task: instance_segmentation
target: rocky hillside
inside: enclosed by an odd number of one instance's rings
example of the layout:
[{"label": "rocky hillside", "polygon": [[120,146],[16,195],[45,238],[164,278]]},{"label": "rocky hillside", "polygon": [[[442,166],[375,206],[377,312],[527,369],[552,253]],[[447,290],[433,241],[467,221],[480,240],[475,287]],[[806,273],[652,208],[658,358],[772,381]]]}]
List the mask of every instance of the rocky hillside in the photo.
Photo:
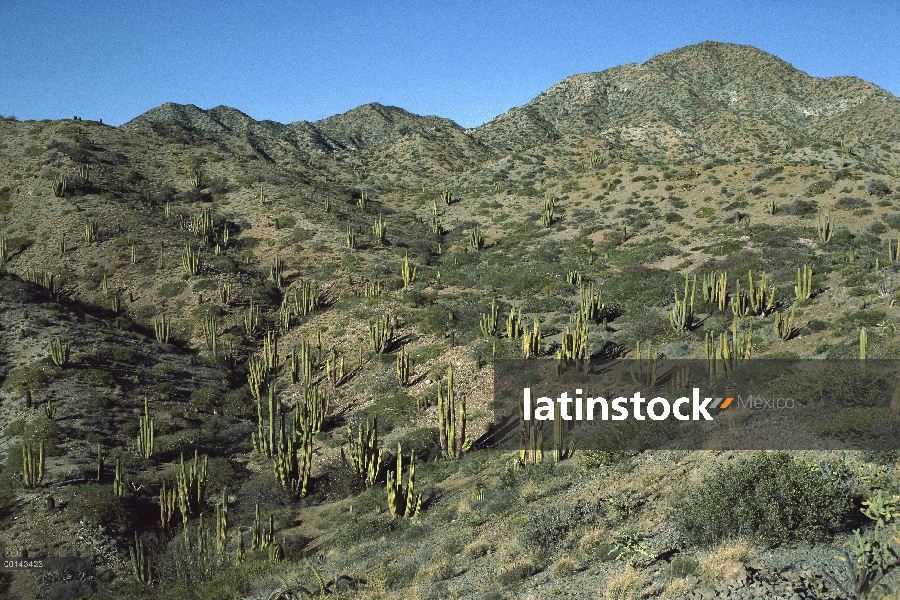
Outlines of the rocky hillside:
[{"label": "rocky hillside", "polygon": [[[316,122],[259,122],[233,108],[164,104],[118,128],[83,120],[0,122],[0,556],[21,558],[76,557],[44,568],[0,568],[0,596],[7,598],[460,598],[894,598],[900,591],[896,568],[860,569],[878,550],[890,557],[900,485],[900,417],[887,407],[854,405],[803,432],[803,440],[829,441],[789,452],[737,452],[726,448],[653,450],[655,439],[633,434],[614,452],[531,443],[520,452],[492,448],[494,360],[609,359],[706,358],[729,351],[744,365],[759,359],[840,359],[852,366],[900,356],[900,144],[896,97],[854,78],[815,79],[756,48],[705,42],[601,73],[575,75],[477,129],[466,130],[449,120],[371,103]],[[688,307],[685,284],[696,280],[696,295]]]}]

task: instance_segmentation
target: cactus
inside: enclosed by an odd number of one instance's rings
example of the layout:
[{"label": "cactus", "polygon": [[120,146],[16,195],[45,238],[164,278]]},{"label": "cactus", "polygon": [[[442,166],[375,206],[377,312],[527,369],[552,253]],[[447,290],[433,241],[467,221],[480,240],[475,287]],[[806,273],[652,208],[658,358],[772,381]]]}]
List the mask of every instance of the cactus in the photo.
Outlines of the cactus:
[{"label": "cactus", "polygon": [[415,493],[415,458],[413,453],[410,454],[410,464],[406,487],[402,483],[402,449],[398,442],[396,471],[389,471],[387,475],[387,481],[386,485],[388,505],[392,517],[400,517],[415,518],[419,515],[421,508],[421,496]]},{"label": "cactus", "polygon": [[774,199],[770,199],[767,203],[766,208],[767,211],[770,215],[774,215],[776,213],[777,209],[776,201]]},{"label": "cactus", "polygon": [[441,200],[449,207],[452,203],[453,199],[453,195],[452,191],[448,190],[443,190],[441,193]]},{"label": "cactus", "polygon": [[562,334],[560,344],[561,346],[556,355],[557,360],[563,361],[584,359],[588,354],[588,339],[589,329],[587,321],[583,319],[581,313],[576,313],[575,317],[570,324]]},{"label": "cactus", "polygon": [[866,327],[861,327],[859,335],[859,344],[860,348],[859,353],[859,359],[864,362],[867,360],[868,352],[868,336]]},{"label": "cactus", "polygon": [[129,547],[129,551],[131,562],[133,576],[137,582],[148,586],[152,581],[149,555],[147,553],[142,540],[139,539],[136,531],[134,537],[135,542],[133,547]]},{"label": "cactus", "polygon": [[396,371],[398,376],[398,380],[401,386],[405,387],[409,385],[412,363],[411,357],[405,350],[405,345],[396,356]]},{"label": "cactus", "polygon": [[542,336],[540,330],[539,319],[536,315],[534,318],[533,330],[529,331],[527,330],[523,332],[522,341],[523,353],[523,357],[527,359],[533,356],[537,356],[541,352]]},{"label": "cactus", "polygon": [[346,244],[347,248],[351,250],[355,248],[355,234],[352,230],[349,224],[347,228],[346,239]]},{"label": "cactus", "polygon": [[584,321],[589,322],[594,322],[602,316],[605,312],[605,306],[602,301],[602,293],[594,293],[594,284],[592,280],[587,286],[580,284],[580,306],[579,313]]},{"label": "cactus", "polygon": [[260,395],[257,395],[257,407],[258,425],[257,432],[251,435],[251,439],[253,447],[258,453],[271,459],[275,453],[276,446],[275,441],[275,425],[276,415],[280,415],[280,405],[276,406],[276,401],[274,397],[274,391],[271,386],[268,391],[268,416],[267,423],[263,416],[262,401]]},{"label": "cactus", "polygon": [[217,355],[218,346],[217,329],[217,315],[212,312],[205,314],[202,318],[201,323],[207,348],[211,351],[214,356]]},{"label": "cactus", "polygon": [[715,374],[720,365],[724,370],[737,369],[742,362],[751,358],[752,352],[752,321],[747,332],[738,332],[738,321],[736,317],[732,323],[732,334],[730,340],[727,332],[722,332],[718,338],[712,333],[707,333],[705,346],[707,359],[709,363],[711,377]]},{"label": "cactus", "polygon": [[[888,256],[889,262],[900,262],[900,238],[899,236],[895,247],[891,239],[887,239],[888,252]],[[0,262],[2,262],[2,256],[0,256]]]},{"label": "cactus", "polygon": [[253,302],[251,297],[249,308],[243,311],[242,315],[242,319],[247,335],[252,337],[256,332],[259,322],[259,305],[254,306]]},{"label": "cactus", "polygon": [[180,470],[176,472],[176,485],[179,510],[182,516],[183,524],[186,528],[189,517],[201,515],[205,500],[207,477],[208,458],[205,454],[201,463],[199,459],[198,452],[195,448],[194,458],[190,468],[186,467],[182,453],[180,457]]},{"label": "cactus", "polygon": [[823,244],[827,244],[833,236],[834,224],[834,218],[833,214],[830,210],[827,216],[823,222],[821,212],[817,218],[817,222],[816,226],[819,237]]},{"label": "cactus", "polygon": [[567,283],[570,285],[581,285],[583,280],[583,275],[580,271],[576,270],[568,270],[566,277]]},{"label": "cactus", "polygon": [[79,178],[86,184],[90,182],[90,170],[89,165],[81,163],[83,164],[79,164],[78,169]]},{"label": "cactus", "polygon": [[62,175],[55,177],[51,185],[52,191],[55,197],[60,198],[65,196],[67,184],[65,176]]},{"label": "cactus", "polygon": [[523,335],[522,318],[521,308],[519,308],[517,312],[514,307],[510,307],[510,312],[507,318],[506,327],[506,334],[509,339],[517,339]]},{"label": "cactus", "polygon": [[284,278],[283,272],[284,268],[284,263],[277,252],[270,269],[269,274],[274,283],[276,288],[281,289]]},{"label": "cactus", "polygon": [[161,315],[160,320],[157,320],[155,316],[153,322],[155,335],[157,342],[163,344],[168,344],[170,328],[170,324],[165,315]]},{"label": "cactus", "polygon": [[350,423],[347,427],[347,432],[349,443],[349,461],[342,448],[341,452],[342,461],[350,465],[358,478],[364,482],[367,487],[373,486],[379,477],[382,467],[382,450],[378,448],[377,427],[377,416],[370,422],[366,422],[365,426],[360,425],[355,438]]},{"label": "cactus", "polygon": [[44,444],[42,440],[39,445],[37,461],[35,459],[33,445],[29,442],[23,442],[22,447],[23,475],[23,484],[25,488],[31,489],[40,485],[43,480],[45,463],[44,454]]},{"label": "cactus", "polygon": [[229,281],[225,283],[222,283],[218,289],[219,298],[223,305],[228,306],[233,296],[232,291],[232,285]]},{"label": "cactus", "polygon": [[56,409],[52,399],[50,399],[44,406],[44,412],[46,417],[51,420],[54,420],[56,415]]},{"label": "cactus", "polygon": [[417,270],[417,266],[411,268],[409,258],[408,251],[407,251],[403,262],[400,268],[401,275],[404,283],[405,288],[408,288],[415,279]]},{"label": "cactus", "polygon": [[190,185],[195,188],[199,188],[201,185],[203,177],[203,171],[198,167],[196,168],[192,168],[189,173],[189,177]]},{"label": "cactus", "polygon": [[811,298],[812,294],[812,269],[806,264],[797,270],[797,283],[795,287],[795,294],[798,300],[803,300]]},{"label": "cactus", "polygon": [[443,230],[442,220],[433,215],[431,222],[431,230],[434,235],[440,236],[444,234],[444,228]]},{"label": "cactus", "polygon": [[300,431],[315,434],[320,433],[328,412],[329,402],[329,397],[325,390],[316,385],[306,385],[304,388],[303,401],[296,404],[294,410],[294,420],[295,426],[299,425]]},{"label": "cactus", "polygon": [[216,545],[219,553],[223,553],[227,542],[228,526],[228,502],[227,489],[223,486],[222,493],[222,499],[221,503],[216,504],[215,511]]},{"label": "cactus", "polygon": [[383,215],[379,214],[374,223],[371,229],[373,234],[378,242],[384,243],[385,239],[385,224],[384,220]]},{"label": "cactus", "polygon": [[294,496],[301,497],[306,495],[313,454],[312,440],[313,433],[312,428],[297,430],[295,421],[293,425],[286,426],[284,416],[282,416],[280,432],[275,454],[273,458],[273,471],[283,488],[291,492]]},{"label": "cactus", "polygon": [[[658,379],[658,366],[659,352],[652,349],[649,343],[645,349],[647,352],[643,353],[639,340],[636,345],[635,357],[636,359],[637,369],[631,372],[632,379],[635,384],[647,387],[655,387]],[[647,368],[645,370],[645,363]]]},{"label": "cactus", "polygon": [[199,273],[200,269],[200,263],[199,248],[195,253],[191,248],[189,244],[186,243],[184,252],[182,254],[182,265],[185,272],[190,275],[195,275]]},{"label": "cactus", "polygon": [[98,239],[98,232],[99,226],[97,221],[93,219],[88,219],[85,223],[84,228],[83,237],[86,243],[91,244]]},{"label": "cactus", "polygon": [[368,196],[367,192],[363,191],[360,196],[358,200],[358,206],[364,213],[367,209],[368,205]]},{"label": "cactus", "polygon": [[105,467],[101,446],[98,442],[97,447],[97,459],[96,482],[99,483],[102,481]]},{"label": "cactus", "polygon": [[438,407],[439,437],[441,448],[444,455],[449,458],[461,458],[463,452],[468,444],[466,437],[466,410],[465,401],[462,397],[457,405],[454,387],[453,370],[452,365],[448,367],[447,376],[446,395],[443,391],[443,386],[439,381],[437,403]]},{"label": "cactus", "polygon": [[384,354],[390,346],[394,331],[394,325],[386,314],[379,320],[370,320],[368,323],[370,348],[377,354]]},{"label": "cactus", "polygon": [[796,305],[793,305],[790,314],[787,316],[783,316],[777,311],[775,311],[774,318],[774,329],[777,335],[784,341],[791,339],[796,333],[796,331],[793,326],[795,315]]},{"label": "cactus", "polygon": [[149,416],[149,408],[148,399],[145,398],[144,407],[144,415],[139,418],[139,431],[137,437],[137,442],[136,446],[138,454],[145,459],[151,458],[154,451],[154,421]]},{"label": "cactus", "polygon": [[765,272],[762,274],[758,286],[754,285],[753,273],[751,269],[748,274],[748,287],[747,296],[749,303],[749,307],[752,314],[759,316],[765,316],[774,308],[776,287],[768,288]]},{"label": "cactus", "polygon": [[542,216],[542,223],[543,227],[550,227],[553,222],[555,202],[553,196],[548,193],[545,195],[544,202],[544,206]]},{"label": "cactus", "polygon": [[483,334],[487,336],[495,336],[497,333],[497,328],[499,312],[496,299],[492,299],[491,309],[489,314],[482,314],[480,320],[480,328]]},{"label": "cactus", "polygon": [[484,246],[485,240],[484,236],[477,225],[476,225],[470,233],[470,237],[469,239],[471,248],[476,251],[480,251]]},{"label": "cactus", "polygon": [[124,496],[125,491],[125,487],[122,479],[121,466],[121,459],[117,457],[116,462],[115,475],[114,479],[113,486],[114,495],[120,497]]},{"label": "cactus", "polygon": [[[685,282],[684,299],[679,301],[677,290],[674,293],[675,304],[670,313],[670,326],[677,332],[688,331],[693,324],[694,316],[693,312],[696,283],[696,275],[691,286],[687,276],[685,276]],[[689,287],[690,289],[690,299],[688,302]]]},{"label": "cactus", "polygon": [[163,480],[160,492],[160,523],[163,530],[168,531],[171,529],[171,524],[177,503],[177,488],[168,488]]},{"label": "cactus", "polygon": [[0,266],[4,266],[9,257],[9,253],[8,242],[6,235],[0,235]]},{"label": "cactus", "polygon": [[56,338],[50,341],[50,350],[52,361],[58,366],[63,366],[68,363],[70,356],[70,344],[67,342],[64,346],[59,338]]}]

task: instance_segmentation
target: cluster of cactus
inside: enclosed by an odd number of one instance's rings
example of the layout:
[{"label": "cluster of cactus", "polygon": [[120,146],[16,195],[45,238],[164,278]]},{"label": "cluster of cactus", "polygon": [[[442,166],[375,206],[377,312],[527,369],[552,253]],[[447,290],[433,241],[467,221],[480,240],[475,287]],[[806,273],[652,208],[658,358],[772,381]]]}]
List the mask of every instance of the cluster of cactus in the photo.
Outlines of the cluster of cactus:
[{"label": "cluster of cactus", "polygon": [[374,281],[369,281],[363,282],[363,288],[361,294],[358,290],[356,293],[357,296],[361,295],[365,297],[370,297],[379,296],[384,292],[382,280],[376,280]]},{"label": "cluster of cactus", "polygon": [[510,307],[510,311],[506,323],[506,334],[508,338],[514,340],[520,338],[523,334],[524,330],[523,325],[523,320],[521,308],[517,309],[514,307]]},{"label": "cluster of cactus", "polygon": [[578,270],[568,270],[566,277],[567,283],[570,285],[577,285],[581,286],[584,277],[582,272]]},{"label": "cluster of cactus", "polygon": [[443,224],[441,219],[434,215],[433,214],[431,222],[431,232],[436,235],[440,236],[444,234]]},{"label": "cluster of cactus", "polygon": [[532,330],[524,330],[522,336],[522,340],[523,358],[527,359],[540,354],[542,343],[542,335],[540,331],[539,319],[536,314],[534,321]]},{"label": "cluster of cactus", "polygon": [[368,195],[366,191],[364,191],[360,194],[360,198],[358,200],[358,206],[364,213],[367,209],[368,205]]},{"label": "cluster of cactus", "polygon": [[56,408],[54,402],[50,398],[44,406],[44,413],[47,418],[51,420],[54,420],[56,416]]},{"label": "cluster of cactus", "polygon": [[536,464],[542,462],[543,458],[543,450],[544,440],[542,422],[521,420],[519,460],[520,464]]},{"label": "cluster of cactus", "polygon": [[588,322],[583,318],[580,312],[575,314],[575,317],[562,334],[560,342],[560,347],[557,351],[556,358],[561,361],[576,360],[585,359],[588,355],[588,339],[589,331]]},{"label": "cluster of cactus", "polygon": [[471,248],[476,251],[480,251],[484,246],[485,240],[484,236],[477,225],[476,225],[470,233],[469,239]]},{"label": "cluster of cactus", "polygon": [[399,384],[404,387],[409,386],[410,377],[412,370],[412,360],[410,355],[406,352],[405,347],[401,347],[396,359],[396,370]]},{"label": "cluster of cactus", "polygon": [[369,344],[371,349],[377,354],[382,354],[386,352],[390,346],[392,342],[394,331],[394,324],[392,319],[385,314],[381,319],[368,321],[369,339]]},{"label": "cluster of cactus", "polygon": [[823,244],[827,244],[833,236],[834,228],[834,223],[835,223],[833,214],[830,210],[826,218],[823,220],[821,212],[817,217],[817,222],[816,226],[819,237]]},{"label": "cluster of cactus", "polygon": [[81,163],[78,167],[78,173],[79,177],[82,181],[82,182],[86,184],[90,182],[90,169],[88,164]]},{"label": "cluster of cactus", "polygon": [[284,282],[284,263],[279,254],[276,253],[269,271],[269,275],[274,283],[276,288],[281,289]]},{"label": "cluster of cactus", "polygon": [[591,168],[601,165],[604,161],[604,157],[599,155],[592,151],[589,156],[589,163]]},{"label": "cluster of cactus", "polygon": [[415,493],[415,458],[413,453],[410,454],[410,463],[406,487],[402,483],[402,475],[403,469],[402,450],[398,442],[396,471],[388,471],[386,485],[388,505],[392,517],[401,517],[414,518],[419,515],[421,508],[421,496]]},{"label": "cluster of cactus", "polygon": [[582,282],[580,285],[580,303],[579,314],[584,322],[595,322],[606,314],[605,306],[602,301],[602,294],[599,292],[595,293],[593,280],[587,286]]},{"label": "cluster of cactus", "polygon": [[403,263],[401,264],[400,271],[402,279],[404,283],[404,287],[408,288],[413,281],[416,279],[417,267],[411,267],[409,259],[409,255],[407,250]]},{"label": "cluster of cactus", "polygon": [[214,356],[218,354],[217,319],[217,315],[213,312],[208,312],[201,318],[201,323],[207,348],[211,351]]},{"label": "cluster of cactus", "polygon": [[385,240],[385,235],[386,229],[384,220],[383,215],[379,214],[375,220],[372,226],[371,230],[376,240],[382,244]]},{"label": "cluster of cactus", "polygon": [[85,222],[84,227],[83,238],[87,244],[92,243],[98,239],[98,235],[99,225],[96,219],[89,219]]},{"label": "cluster of cactus", "polygon": [[[895,246],[891,239],[887,239],[887,246],[889,262],[900,262],[900,237],[898,237]],[[0,262],[2,262],[1,258]]]},{"label": "cluster of cactus", "polygon": [[218,293],[220,301],[224,306],[228,306],[231,301],[233,297],[233,292],[232,294],[233,286],[231,282],[225,282],[220,285],[218,289]]},{"label": "cluster of cactus", "polygon": [[859,359],[862,361],[866,361],[868,356],[868,336],[866,327],[861,327],[859,335],[859,344],[860,348],[859,353]]},{"label": "cluster of cactus", "polygon": [[115,474],[113,484],[113,490],[114,494],[118,497],[122,497],[125,493],[125,489],[124,482],[122,476],[121,463],[121,459],[117,457],[116,461]]},{"label": "cluster of cactus", "polygon": [[726,272],[708,273],[704,275],[703,282],[704,302],[715,304],[720,311],[724,311],[728,303],[727,276]]},{"label": "cluster of cactus", "polygon": [[448,367],[445,393],[443,384],[439,382],[437,399],[439,430],[439,439],[442,452],[447,458],[460,458],[469,442],[466,437],[466,423],[467,417],[466,412],[465,399],[461,397],[457,403],[454,387],[453,370],[452,365]]},{"label": "cluster of cactus", "polygon": [[136,445],[137,453],[145,459],[151,458],[154,452],[154,422],[149,415],[149,408],[148,399],[145,398],[144,405],[144,415],[139,418],[139,429],[137,434]]},{"label": "cluster of cactus", "polygon": [[[254,523],[251,528],[251,536],[250,551],[270,549],[279,544],[275,539],[274,515],[269,514],[268,527],[263,527],[260,517],[259,506],[257,502],[256,506]],[[240,541],[240,548],[242,551],[243,545],[243,538],[241,534]]]},{"label": "cluster of cactus", "polygon": [[132,241],[130,245],[130,261],[133,266],[137,263],[137,248],[136,243]]},{"label": "cluster of cactus", "polygon": [[242,312],[242,321],[246,332],[248,336],[253,336],[258,328],[260,311],[258,305],[254,305],[251,297],[249,307]]},{"label": "cluster of cactus", "polygon": [[795,317],[796,305],[792,305],[790,314],[786,316],[781,315],[778,310],[774,312],[774,332],[784,341],[791,339],[797,332],[793,325]]},{"label": "cluster of cactus", "polygon": [[33,445],[29,442],[23,442],[22,450],[23,477],[22,481],[25,488],[30,489],[36,487],[41,484],[43,480],[45,463],[44,454],[44,443],[41,441],[38,448],[38,455],[35,459]]},{"label": "cluster of cactus", "polygon": [[5,235],[0,235],[0,266],[4,266],[9,257],[9,253],[8,240]]},{"label": "cluster of cactus", "polygon": [[161,315],[159,321],[155,316],[153,321],[155,336],[158,343],[164,344],[168,343],[170,328],[170,322],[165,315]]},{"label": "cluster of cactus", "polygon": [[575,449],[573,440],[569,439],[568,433],[571,423],[562,418],[562,411],[554,411],[554,421],[553,444],[552,452],[555,461],[558,462],[572,457]]},{"label": "cluster of cactus", "polygon": [[138,534],[135,530],[134,535],[134,546],[129,547],[129,551],[133,576],[136,581],[147,586],[152,583],[152,578],[150,561],[150,557],[142,540],[138,538]]},{"label": "cluster of cactus", "polygon": [[62,285],[61,279],[50,273],[40,270],[36,270],[32,267],[27,267],[24,279],[30,282],[43,287],[55,295],[58,294],[61,289]]},{"label": "cluster of cactus", "polygon": [[325,366],[326,377],[331,385],[333,390],[337,388],[343,382],[346,375],[344,357],[337,355],[336,349],[332,348],[331,353],[326,357]]},{"label": "cluster of cactus", "polygon": [[264,206],[267,202],[268,201],[268,197],[266,192],[264,188],[261,188],[260,191],[258,198],[258,203],[259,201],[260,206]]},{"label": "cluster of cactus", "polygon": [[451,190],[443,190],[441,193],[441,200],[448,206],[452,205],[453,198],[453,194]]},{"label": "cluster of cactus", "polygon": [[767,212],[771,215],[775,214],[777,210],[777,205],[775,200],[774,199],[770,199],[767,203],[766,208]]},{"label": "cluster of cactus", "polygon": [[496,299],[492,299],[490,314],[482,314],[480,320],[480,328],[483,334],[487,336],[497,336],[499,311]]},{"label": "cluster of cactus", "polygon": [[313,357],[310,343],[305,339],[300,342],[299,346],[293,348],[289,357],[289,367],[292,383],[299,383],[301,380],[301,376],[306,385],[312,385],[317,359]]},{"label": "cluster of cactus", "polygon": [[348,224],[346,236],[346,244],[347,248],[351,250],[355,248],[355,233]]},{"label": "cluster of cactus", "polygon": [[60,338],[56,338],[50,341],[50,348],[51,358],[56,366],[63,366],[68,363],[70,356],[70,344],[67,342],[64,346]]},{"label": "cluster of cactus", "polygon": [[228,533],[228,503],[227,488],[223,487],[222,492],[222,501],[215,506],[215,524],[217,549],[220,553],[225,551]]},{"label": "cluster of cactus", "polygon": [[804,300],[812,297],[812,270],[808,263],[797,269],[797,283],[795,287],[795,295],[798,300]]},{"label": "cluster of cactus", "polygon": [[192,233],[200,237],[206,244],[211,246],[215,238],[215,225],[214,220],[209,209],[203,209],[198,213],[191,216],[190,220],[187,224],[187,229]]},{"label": "cluster of cactus", "polygon": [[312,467],[313,447],[313,429],[304,425],[305,420],[299,420],[299,430],[296,410],[292,424],[286,424],[286,419],[282,415],[279,435],[275,453],[273,457],[273,471],[277,480],[281,483],[282,487],[298,498],[307,495],[308,482]]},{"label": "cluster of cactus", "polygon": [[687,275],[685,278],[685,287],[683,299],[679,300],[677,289],[674,293],[674,300],[675,304],[670,313],[670,326],[677,332],[687,331],[692,327],[694,319],[694,303],[696,283],[696,275],[690,283]]},{"label": "cluster of cactus", "polygon": [[733,315],[737,318],[751,315],[764,316],[774,308],[776,288],[767,286],[766,274],[762,274],[758,285],[754,283],[754,279],[752,269],[748,274],[748,290],[742,290],[740,286],[740,280],[736,280],[735,292],[730,299],[730,307]]},{"label": "cluster of cactus", "polygon": [[204,455],[201,462],[196,449],[191,467],[187,469],[182,452],[180,459],[180,468],[176,473],[176,500],[182,517],[183,525],[187,526],[189,517],[195,517],[201,515],[205,500],[205,495],[207,483],[207,476],[208,456]]},{"label": "cluster of cactus", "polygon": [[186,244],[184,252],[182,254],[182,265],[185,272],[190,275],[195,275],[199,273],[201,265],[200,260],[199,247],[196,252],[192,250],[190,244]]},{"label": "cluster of cactus", "polygon": [[631,376],[634,384],[652,388],[656,386],[658,379],[658,366],[659,352],[653,349],[651,344],[647,344],[646,348],[642,348],[640,341],[637,341],[635,350],[636,368],[631,371]]},{"label": "cluster of cactus", "polygon": [[190,169],[189,176],[190,185],[195,188],[199,188],[201,185],[203,177],[203,171],[198,167]]},{"label": "cluster of cactus", "polygon": [[549,227],[552,225],[554,216],[555,200],[553,196],[548,193],[544,198],[544,206],[541,219],[543,227]]},{"label": "cluster of cactus", "polygon": [[276,418],[280,418],[280,403],[276,402],[274,390],[271,386],[268,390],[268,418],[263,417],[262,398],[257,396],[257,411],[258,423],[257,432],[251,434],[252,447],[260,454],[269,458],[274,456],[276,449],[275,433],[276,429],[275,424]]},{"label": "cluster of cactus", "polygon": [[58,241],[58,248],[60,253],[60,257],[64,257],[68,248],[66,238],[63,233]]},{"label": "cluster of cactus", "polygon": [[367,421],[365,425],[360,424],[355,437],[351,425],[346,426],[349,443],[349,458],[341,448],[342,463],[349,464],[356,476],[368,487],[373,486],[379,478],[382,467],[382,461],[383,451],[378,448],[377,425],[377,416],[371,422]]},{"label": "cluster of cactus", "polygon": [[747,332],[738,332],[738,320],[736,317],[732,323],[732,330],[730,340],[727,332],[721,333],[718,338],[713,334],[708,332],[706,336],[705,345],[706,356],[709,364],[711,375],[716,373],[720,365],[724,370],[737,368],[742,362],[751,358],[753,340],[752,321]]},{"label": "cluster of cactus", "polygon": [[264,338],[261,352],[250,356],[248,363],[248,383],[255,397],[259,399],[266,389],[270,387],[270,380],[277,370],[279,365],[278,348],[278,341],[274,331],[269,331]]},{"label": "cluster of cactus", "polygon": [[59,198],[64,196],[66,191],[67,184],[65,176],[61,175],[55,177],[51,185],[52,191],[55,197]]},{"label": "cluster of cactus", "polygon": [[294,423],[300,426],[300,431],[307,432],[314,434],[320,433],[328,412],[330,400],[328,393],[318,385],[308,385],[304,386],[302,402],[298,402],[294,408]]}]

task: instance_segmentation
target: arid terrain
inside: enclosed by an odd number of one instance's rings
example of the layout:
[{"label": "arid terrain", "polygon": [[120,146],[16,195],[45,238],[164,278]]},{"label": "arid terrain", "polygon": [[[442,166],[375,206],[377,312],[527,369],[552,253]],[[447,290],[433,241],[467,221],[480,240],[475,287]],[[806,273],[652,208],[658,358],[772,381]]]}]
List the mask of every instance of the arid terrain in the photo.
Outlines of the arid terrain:
[{"label": "arid terrain", "polygon": [[[289,599],[325,596],[340,598],[896,598],[899,594],[894,516],[900,511],[900,443],[875,451],[582,450],[555,453],[491,449],[494,359],[636,358],[638,345],[655,358],[707,358],[711,344],[752,359],[897,359],[900,351],[900,98],[855,77],[816,79],[753,47],[707,42],[601,72],[574,75],[476,129],[374,103],[316,122],[255,121],[235,108],[164,104],[114,128],[89,115],[55,122],[0,117],[0,552],[4,557],[84,557],[63,569],[0,569],[0,596],[7,598]],[[773,300],[761,308],[745,294],[762,276]],[[686,275],[699,289],[685,322]],[[834,426],[864,437],[870,429],[861,420]]]}]

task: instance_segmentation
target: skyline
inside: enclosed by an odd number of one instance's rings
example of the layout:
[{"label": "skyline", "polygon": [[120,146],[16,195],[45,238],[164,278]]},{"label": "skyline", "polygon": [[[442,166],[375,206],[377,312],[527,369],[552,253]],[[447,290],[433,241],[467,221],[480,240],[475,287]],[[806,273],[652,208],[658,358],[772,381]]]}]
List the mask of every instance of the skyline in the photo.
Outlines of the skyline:
[{"label": "skyline", "polygon": [[25,120],[70,118],[75,115],[117,126],[167,101],[207,108],[228,105],[256,119],[282,122],[315,121],[372,102],[397,106],[416,114],[446,117],[470,129],[528,101],[569,76],[647,60],[656,55],[707,40],[754,46],[815,77],[853,75],[900,95],[900,73],[889,60],[900,39],[900,32],[891,25],[900,17],[900,4],[809,2],[790,3],[738,2],[725,6],[705,0],[674,5],[662,2],[611,3],[559,2],[548,9],[539,1],[443,4],[434,2],[345,3],[340,6],[313,2],[124,2],[112,6],[92,0],[73,6],[59,1],[11,1],[0,30],[0,114]]}]

